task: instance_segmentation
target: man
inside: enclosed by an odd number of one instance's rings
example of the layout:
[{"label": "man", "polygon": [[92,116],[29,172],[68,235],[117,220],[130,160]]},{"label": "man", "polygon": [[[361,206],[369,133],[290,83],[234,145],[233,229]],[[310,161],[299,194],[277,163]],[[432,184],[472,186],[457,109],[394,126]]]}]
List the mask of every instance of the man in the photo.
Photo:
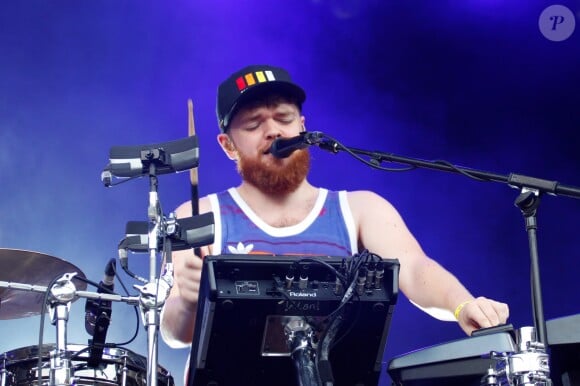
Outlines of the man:
[{"label": "man", "polygon": [[[236,188],[201,198],[199,204],[200,213],[213,211],[216,219],[216,239],[213,245],[202,248],[201,257],[210,254],[245,253],[298,254],[348,256],[365,249],[384,258],[397,258],[400,263],[399,285],[401,290],[414,304],[442,320],[456,320],[468,336],[473,330],[505,323],[509,315],[508,305],[481,297],[475,298],[453,275],[425,254],[394,207],[384,199],[369,191],[333,192],[311,185],[306,178],[309,168],[309,154],[307,150],[296,150],[288,158],[277,159],[269,152],[272,142],[277,138],[295,137],[305,130],[301,106],[305,99],[304,90],[292,82],[288,73],[281,68],[262,65],[247,67],[233,74],[218,87],[217,114],[221,132],[217,137],[218,142],[228,157],[236,163],[243,182]],[[162,320],[162,333],[165,340],[171,347],[184,347],[192,342],[202,264],[202,260],[190,250],[174,253],[175,284],[166,303]],[[176,213],[179,218],[191,216],[191,202],[181,204]]]}]

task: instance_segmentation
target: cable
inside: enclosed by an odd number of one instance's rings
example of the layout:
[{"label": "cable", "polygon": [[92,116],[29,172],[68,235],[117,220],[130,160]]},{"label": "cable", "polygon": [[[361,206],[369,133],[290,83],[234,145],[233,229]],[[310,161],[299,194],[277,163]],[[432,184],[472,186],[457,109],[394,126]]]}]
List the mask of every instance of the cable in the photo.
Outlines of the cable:
[{"label": "cable", "polygon": [[113,182],[113,181],[111,178],[111,183],[106,187],[111,187],[120,185],[129,181],[144,177],[142,176],[144,175],[137,175],[139,176],[135,176],[119,179],[118,178],[117,182]]},{"label": "cable", "polygon": [[[415,166],[411,166],[399,168],[389,168],[380,166],[380,160],[373,158],[369,161],[360,156],[352,151],[347,147],[335,139],[331,137],[326,134],[322,133],[322,138],[327,140],[333,142],[332,150],[335,154],[339,149],[344,151],[359,161],[375,169],[387,171],[398,172],[410,171],[418,168]],[[325,148],[324,144],[321,144],[323,148]]]},{"label": "cable", "polygon": [[[136,315],[136,326],[135,331],[132,337],[128,340],[124,342],[118,343],[105,343],[104,347],[112,348],[125,346],[133,342],[136,338],[138,336],[140,323],[138,309],[136,305],[132,305]],[[75,278],[81,281],[91,285],[109,294],[118,295],[117,293],[105,287],[99,285],[99,283],[94,282],[89,279],[82,277],[75,277]],[[115,277],[123,288],[126,296],[131,296],[126,286],[121,279],[116,269],[115,270]],[[75,353],[72,357],[77,357],[80,353]],[[80,349],[81,353],[84,351]]]},{"label": "cable", "polygon": [[328,263],[322,260],[313,258],[303,258],[298,261],[298,263],[306,262],[310,262],[320,264],[330,269],[332,273],[333,273],[341,280],[344,285],[346,285],[347,279],[344,275],[343,275],[331,265]]},{"label": "cable", "polygon": [[[358,301],[356,304],[357,306],[357,310],[354,318],[350,323],[348,327],[343,333],[342,335],[329,343],[331,345],[330,349],[332,350],[339,342],[351,332],[359,318],[361,313],[361,305]],[[358,298],[358,295],[355,296]]]},{"label": "cable", "polygon": [[[406,167],[396,168],[388,168],[380,165],[382,161],[379,153],[374,157],[369,156],[371,160],[366,160],[335,139],[326,134],[321,133],[322,138],[332,143],[329,144],[322,142],[318,146],[322,148],[336,153],[341,149],[359,161],[375,169],[394,172],[401,172],[414,170],[419,168],[417,166],[411,165]],[[492,179],[477,177],[464,168],[460,168],[445,160],[434,160],[433,163],[444,165],[461,174],[477,181],[488,182],[492,182]]]},{"label": "cable", "polygon": [[[136,321],[136,326],[134,334],[128,341],[119,343],[118,346],[123,346],[127,345],[131,343],[135,340],[138,335],[140,327],[139,311],[137,305],[133,305],[134,313],[135,311]],[[116,277],[118,281],[123,288],[127,296],[130,296],[129,292],[127,288],[121,279],[117,274]]]}]

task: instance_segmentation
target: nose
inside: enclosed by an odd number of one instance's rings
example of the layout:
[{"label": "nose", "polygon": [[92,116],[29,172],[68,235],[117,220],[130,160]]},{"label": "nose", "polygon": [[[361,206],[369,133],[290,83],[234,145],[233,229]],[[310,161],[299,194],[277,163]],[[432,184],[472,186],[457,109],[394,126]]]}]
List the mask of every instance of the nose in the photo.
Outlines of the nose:
[{"label": "nose", "polygon": [[265,123],[264,121],[265,137],[269,140],[273,140],[277,138],[282,136],[282,131],[279,124],[274,120],[272,119],[268,119]]}]

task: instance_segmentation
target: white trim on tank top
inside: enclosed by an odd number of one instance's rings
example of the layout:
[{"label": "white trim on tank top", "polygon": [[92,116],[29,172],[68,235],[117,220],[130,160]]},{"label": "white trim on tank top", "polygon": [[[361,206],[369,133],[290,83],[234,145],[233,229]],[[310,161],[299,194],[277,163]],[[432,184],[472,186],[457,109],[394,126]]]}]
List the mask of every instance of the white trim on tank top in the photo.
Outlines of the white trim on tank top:
[{"label": "white trim on tank top", "polygon": [[210,203],[211,209],[214,214],[214,223],[215,227],[214,238],[214,242],[212,245],[212,254],[217,254],[221,253],[222,247],[222,234],[221,213],[218,199],[216,193],[208,195]]},{"label": "white trim on tank top", "polygon": [[328,192],[328,190],[318,187],[319,193],[315,203],[312,209],[304,219],[295,225],[284,227],[273,227],[262,220],[248,205],[239,194],[236,188],[231,188],[227,190],[240,208],[246,215],[257,227],[270,236],[275,237],[285,237],[297,235],[306,230],[317,218],[324,205]]},{"label": "white trim on tank top", "polygon": [[348,202],[347,191],[342,190],[338,192],[340,206],[342,214],[343,219],[346,227],[350,242],[351,248],[351,252],[354,256],[354,254],[358,253],[358,240],[354,218],[351,211],[350,206]]}]

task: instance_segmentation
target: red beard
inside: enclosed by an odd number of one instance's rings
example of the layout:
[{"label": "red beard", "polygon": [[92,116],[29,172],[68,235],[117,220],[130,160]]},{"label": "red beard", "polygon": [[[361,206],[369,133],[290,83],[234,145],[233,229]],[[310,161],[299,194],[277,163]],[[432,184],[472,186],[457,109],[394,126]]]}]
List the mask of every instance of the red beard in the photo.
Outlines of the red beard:
[{"label": "red beard", "polygon": [[259,159],[248,158],[241,156],[238,163],[237,168],[244,181],[253,185],[266,194],[279,195],[284,195],[295,191],[306,177],[308,173],[310,164],[310,158],[308,150],[299,150],[290,156],[289,162],[282,164],[278,162],[266,164]]}]

